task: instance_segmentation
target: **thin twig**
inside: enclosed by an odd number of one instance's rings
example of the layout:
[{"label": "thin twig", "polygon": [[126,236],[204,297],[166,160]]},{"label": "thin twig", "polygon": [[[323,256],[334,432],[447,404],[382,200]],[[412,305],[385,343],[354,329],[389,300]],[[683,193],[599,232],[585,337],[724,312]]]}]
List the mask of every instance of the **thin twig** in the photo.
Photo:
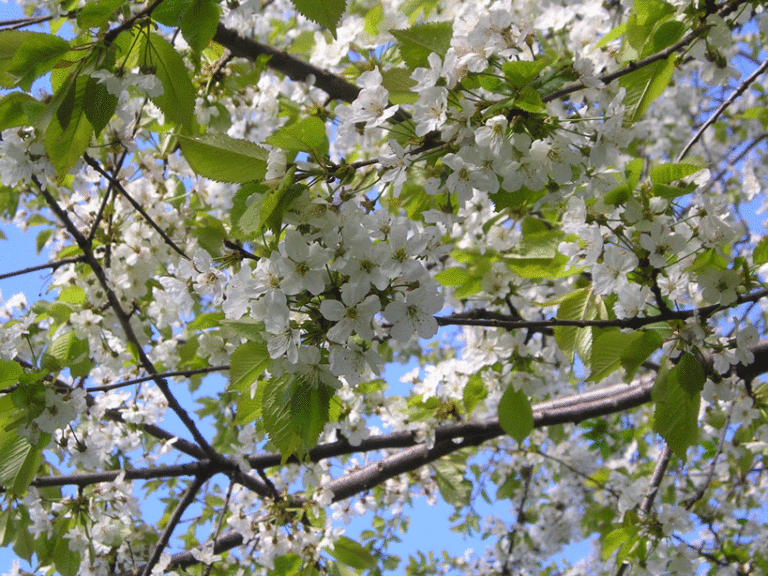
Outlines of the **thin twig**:
[{"label": "thin twig", "polygon": [[9,278],[37,271],[47,269],[55,270],[61,266],[72,263],[76,263],[85,261],[85,257],[82,255],[70,257],[52,261],[45,264],[30,267],[8,273],[0,274],[0,280]]},{"label": "thin twig", "polygon": [[33,181],[51,209],[73,238],[83,252],[85,260],[92,270],[102,288],[113,311],[129,342],[133,344],[141,366],[148,373],[155,376],[154,381],[165,397],[169,406],[177,415],[199,445],[212,460],[219,461],[222,457],[210,445],[201,433],[195,423],[170,390],[167,381],[158,376],[158,372],[154,365],[146,354],[130,323],[130,318],[121,305],[114,291],[109,284],[104,270],[94,255],[92,248],[85,237],[77,228],[66,213],[37,178],[33,176]]},{"label": "thin twig", "polygon": [[196,496],[210,476],[207,474],[201,474],[196,477],[183,496],[172,513],[167,525],[160,537],[149,560],[143,567],[142,576],[149,576],[153,569],[160,559],[163,551],[167,545],[174,530],[180,521],[183,514],[186,510],[193,502]]},{"label": "thin twig", "polygon": [[125,189],[119,181],[102,169],[98,162],[86,153],[83,155],[84,161],[105,178],[127,199],[134,209],[138,211],[141,215],[174,251],[184,258],[190,261],[190,259],[173,241],[157,223],[150,217],[139,203],[134,200],[130,194]]},{"label": "thin twig", "polygon": [[125,381],[107,385],[90,387],[84,388],[88,392],[104,392],[148,381],[154,380],[159,377],[166,378],[181,376],[187,377],[202,374],[225,371],[230,369],[229,365],[215,366],[196,369],[174,371],[141,377]]},{"label": "thin twig", "polygon": [[696,132],[691,138],[677,157],[676,162],[680,162],[685,157],[692,147],[701,137],[704,131],[715,122],[722,114],[768,67],[768,58],[745,80],[741,83]]}]

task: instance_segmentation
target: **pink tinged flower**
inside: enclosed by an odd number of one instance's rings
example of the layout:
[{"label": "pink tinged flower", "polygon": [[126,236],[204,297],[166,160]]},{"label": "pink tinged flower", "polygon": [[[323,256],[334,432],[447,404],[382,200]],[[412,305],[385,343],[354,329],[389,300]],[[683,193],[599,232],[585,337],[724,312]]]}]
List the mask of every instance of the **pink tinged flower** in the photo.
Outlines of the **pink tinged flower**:
[{"label": "pink tinged flower", "polygon": [[391,330],[392,337],[400,341],[407,341],[416,333],[422,338],[431,338],[437,333],[438,325],[433,315],[441,310],[443,303],[443,297],[436,290],[434,286],[423,286],[407,294],[404,302],[400,300],[396,300],[387,305],[384,311],[385,318],[394,324]]},{"label": "pink tinged flower", "polygon": [[356,300],[350,300],[344,296],[349,293],[342,292],[343,303],[336,300],[325,300],[321,303],[320,310],[325,318],[336,323],[328,332],[327,336],[330,341],[341,343],[345,343],[353,331],[366,341],[372,340],[374,334],[371,325],[374,315],[379,311],[381,306],[378,297],[374,295],[370,295],[361,302]]}]

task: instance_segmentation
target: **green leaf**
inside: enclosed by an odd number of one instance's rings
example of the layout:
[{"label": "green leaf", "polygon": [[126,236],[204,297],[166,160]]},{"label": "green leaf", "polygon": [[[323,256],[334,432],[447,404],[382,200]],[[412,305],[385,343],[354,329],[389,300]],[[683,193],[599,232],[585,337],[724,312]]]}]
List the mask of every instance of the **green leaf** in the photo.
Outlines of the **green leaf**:
[{"label": "green leaf", "polygon": [[550,62],[549,58],[540,58],[533,61],[511,61],[503,64],[502,69],[509,84],[516,88],[523,88],[535,79],[539,74]]},{"label": "green leaf", "polygon": [[438,460],[432,464],[436,472],[436,482],[442,498],[448,503],[456,507],[466,506],[471,501],[472,487],[472,483],[464,477],[464,472],[467,464],[463,461],[459,461],[454,458]]},{"label": "green leaf", "polygon": [[196,173],[209,179],[224,182],[243,183],[260,179],[264,177],[266,170],[266,161],[268,154],[263,148],[249,141],[230,137],[224,134],[208,134],[196,137],[191,137],[178,134],[181,150],[190,166]]},{"label": "green leaf", "polygon": [[336,38],[336,28],[346,8],[346,0],[325,0],[321,1],[313,0],[292,0],[297,11],[310,20],[330,30],[334,38]]},{"label": "green leaf", "polygon": [[[1,38],[9,51],[13,46],[21,38],[5,72],[13,79],[12,86],[19,86],[25,91],[29,91],[34,80],[51,70],[64,56],[70,49],[69,43],[61,38],[50,34],[27,32],[16,32],[8,38]],[[8,32],[2,32],[0,37],[4,37]],[[19,38],[18,34],[25,34]]]},{"label": "green leaf", "polygon": [[499,403],[498,413],[499,415],[499,424],[506,433],[511,436],[520,444],[528,436],[533,429],[534,425],[533,413],[529,399],[526,394],[521,391],[516,391],[511,385],[508,386]]},{"label": "green leaf", "polygon": [[698,421],[701,392],[706,378],[702,369],[693,355],[686,353],[679,360],[677,365],[670,370],[668,362],[663,365],[657,377],[652,393],[652,398],[655,404],[654,423],[654,431],[658,432],[667,442],[671,450],[685,461],[687,448],[696,443],[698,436]]},{"label": "green leaf", "polygon": [[689,163],[665,163],[653,167],[650,172],[650,176],[652,184],[667,184],[696,173],[704,169],[703,167]]},{"label": "green leaf", "polygon": [[651,193],[653,196],[660,197],[671,200],[683,196],[690,194],[696,190],[697,186],[695,183],[691,183],[686,186],[672,186],[665,184],[655,184],[652,186]]},{"label": "green leaf", "polygon": [[294,383],[290,376],[286,375],[278,378],[273,378],[264,384],[262,394],[262,418],[265,428],[270,440],[281,453],[283,464],[292,455],[298,452],[302,446],[302,439],[294,429],[294,420],[291,413]]},{"label": "green leaf", "polygon": [[599,49],[606,45],[613,40],[618,38],[625,34],[627,28],[627,24],[626,22],[619,25],[614,28],[607,34],[595,45],[595,49]]},{"label": "green leaf", "polygon": [[268,572],[268,576],[293,576],[299,574],[303,561],[299,555],[292,553],[290,553],[283,556],[278,557],[274,559],[274,568]]},{"label": "green leaf", "polygon": [[229,387],[238,391],[242,394],[251,395],[252,386],[263,376],[270,359],[266,345],[255,342],[247,342],[237,348],[232,354],[230,358],[229,383]]},{"label": "green leaf", "polygon": [[470,377],[463,390],[462,401],[467,414],[470,415],[479,403],[486,398],[488,393],[483,382],[482,377],[480,373],[473,373]]},{"label": "green leaf", "polygon": [[17,384],[20,376],[24,373],[24,371],[21,365],[14,361],[10,361],[6,362],[0,361],[0,390]]},{"label": "green leaf", "polygon": [[623,101],[627,108],[627,115],[624,119],[632,123],[637,122],[645,113],[653,101],[661,95],[669,84],[675,68],[675,55],[671,54],[667,59],[653,63],[623,77],[619,81],[620,86],[626,88],[626,95]]},{"label": "green leaf", "polygon": [[330,400],[334,394],[334,390],[323,384],[311,385],[299,379],[294,383],[294,389],[291,404],[291,415],[294,429],[302,439],[303,443],[302,451],[305,453],[316,446],[319,436],[329,419],[329,412]]},{"label": "green leaf", "polygon": [[8,128],[26,125],[30,123],[26,111],[30,106],[38,109],[43,106],[40,102],[28,94],[21,92],[13,92],[0,98],[0,130],[4,130]]},{"label": "green leaf", "polygon": [[330,555],[343,564],[359,570],[371,570],[375,568],[377,564],[375,559],[369,550],[357,542],[342,535],[339,539],[334,542],[334,549],[328,551]]},{"label": "green leaf", "polygon": [[590,381],[599,381],[622,367],[626,372],[625,379],[630,380],[643,362],[664,343],[657,331],[651,330],[642,332],[624,333],[617,330],[601,330],[596,337],[592,348],[591,369]]},{"label": "green leaf", "polygon": [[415,25],[403,30],[390,30],[391,34],[399,41],[398,47],[401,55],[411,70],[420,67],[429,67],[428,58],[431,53],[436,53],[444,57],[450,47],[450,43],[453,36],[452,22],[434,22],[432,23]]},{"label": "green leaf", "polygon": [[[593,293],[591,286],[575,291],[561,300],[559,309],[556,318],[566,320],[593,320],[599,317],[603,319],[607,318],[607,312],[600,296]],[[554,330],[556,340],[563,353],[572,360],[577,351],[584,363],[588,364],[592,357],[592,351],[593,331],[592,327],[556,326]]]},{"label": "green leaf", "polygon": [[180,24],[181,31],[184,38],[195,53],[199,54],[207,47],[215,35],[219,20],[220,14],[220,6],[213,0],[192,0],[185,12]]},{"label": "green leaf", "polygon": [[[57,110],[56,115],[51,119],[45,131],[44,140],[45,147],[51,162],[56,169],[59,179],[63,178],[79,160],[90,143],[93,129],[83,110],[87,81],[88,77],[76,77],[67,89],[72,96],[71,100],[67,98]],[[62,119],[66,120],[66,127],[61,123]],[[64,111],[61,115],[60,110]]]},{"label": "green leaf", "polygon": [[638,531],[638,526],[623,526],[605,535],[602,542],[602,556],[603,560],[607,560],[615,551],[626,544],[631,544],[636,538]]},{"label": "green leaf", "polygon": [[73,332],[66,332],[56,337],[46,349],[41,358],[40,363],[41,369],[54,373],[69,368],[73,376],[81,376],[88,374],[90,366],[90,361],[88,357],[89,351],[89,345],[87,340],[78,339]]},{"label": "green leaf", "polygon": [[[300,196],[308,187],[303,184],[292,184],[285,188],[281,187],[263,197],[259,212],[259,221],[261,227],[265,227],[273,231],[276,235],[279,234],[284,214],[290,207],[293,201]],[[246,212],[244,219],[248,213]]]},{"label": "green leaf", "polygon": [[763,237],[758,243],[753,252],[753,261],[754,265],[760,265],[765,264],[768,260],[768,237]]},{"label": "green leaf", "polygon": [[84,102],[84,109],[85,115],[93,128],[97,137],[108,123],[115,111],[118,100],[117,96],[111,93],[107,90],[106,85],[100,82],[95,78],[89,77],[86,84]]},{"label": "green leaf", "polygon": [[181,126],[189,132],[193,132],[194,124],[194,111],[196,92],[183,61],[181,57],[170,43],[157,34],[153,33],[144,37],[143,41],[139,49],[141,70],[155,74],[163,85],[163,94],[150,98],[164,114],[165,120]]},{"label": "green leaf", "polygon": [[163,0],[152,12],[151,16],[156,21],[168,27],[177,27],[181,24],[181,19],[185,13],[185,11],[189,5],[189,0]]},{"label": "green leaf", "polygon": [[88,2],[77,11],[77,19],[78,27],[82,29],[93,28],[99,28],[108,23],[111,17],[123,4],[127,3],[126,0],[100,0],[95,2],[93,1]]},{"label": "green leaf", "polygon": [[440,272],[435,275],[435,279],[443,286],[460,286],[469,280],[472,277],[467,269],[458,267],[449,267]]},{"label": "green leaf", "polygon": [[329,152],[329,142],[326,134],[324,122],[316,117],[308,117],[295,124],[289,124],[281,128],[274,134],[266,139],[266,142],[276,147],[288,150],[309,152],[320,158]]},{"label": "green leaf", "polygon": [[14,429],[0,431],[0,484],[6,491],[19,496],[23,494],[39,470],[42,459],[42,447],[33,446],[25,438],[18,436]]}]

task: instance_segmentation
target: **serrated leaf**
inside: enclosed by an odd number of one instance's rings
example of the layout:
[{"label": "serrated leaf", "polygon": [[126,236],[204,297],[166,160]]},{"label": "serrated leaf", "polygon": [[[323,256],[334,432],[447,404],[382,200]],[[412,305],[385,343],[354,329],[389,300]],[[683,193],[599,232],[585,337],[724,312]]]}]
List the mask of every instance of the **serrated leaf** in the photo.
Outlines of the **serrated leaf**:
[{"label": "serrated leaf", "polygon": [[194,122],[194,112],[196,92],[183,61],[181,57],[170,43],[157,34],[153,33],[145,36],[139,50],[141,56],[139,64],[142,71],[154,73],[163,85],[163,94],[150,98],[164,114],[165,120],[181,126],[189,132],[193,132]]},{"label": "serrated leaf", "polygon": [[87,340],[78,339],[73,332],[66,332],[56,337],[46,349],[41,358],[40,363],[41,369],[51,372],[58,372],[68,367],[73,376],[82,376],[87,375],[90,370],[91,365],[88,357],[89,351],[89,345]]},{"label": "serrated leaf", "polygon": [[182,152],[189,165],[196,173],[209,179],[224,182],[243,183],[260,179],[264,177],[266,170],[267,151],[252,142],[245,140],[232,138],[224,134],[208,134],[196,137],[191,137],[179,134],[178,137]]},{"label": "serrated leaf", "polygon": [[753,263],[756,265],[760,265],[765,264],[768,260],[768,237],[763,237],[758,243],[753,252]]},{"label": "serrated leaf", "polygon": [[453,36],[452,22],[434,22],[432,23],[415,25],[403,30],[390,30],[391,34],[399,41],[398,46],[401,55],[411,70],[420,67],[429,67],[428,58],[431,53],[436,53],[444,57],[450,47],[450,43]]},{"label": "serrated leaf", "polygon": [[624,35],[627,29],[627,24],[626,22],[619,25],[614,28],[607,34],[596,44],[594,49],[598,49],[603,47],[608,43]]},{"label": "serrated leaf", "polygon": [[44,106],[37,100],[28,94],[21,92],[13,92],[0,98],[0,130],[29,124],[29,119],[25,110],[30,106],[41,107]]},{"label": "serrated leaf", "polygon": [[471,275],[467,269],[458,267],[449,267],[436,274],[435,278],[442,286],[459,286],[468,281],[471,277]]},{"label": "serrated leaf", "polygon": [[300,573],[303,562],[302,558],[298,555],[293,553],[290,553],[283,556],[280,556],[274,559],[274,568],[268,572],[268,576],[293,576]]},{"label": "serrated leaf", "polygon": [[77,11],[77,19],[78,27],[82,29],[93,28],[99,28],[108,23],[110,18],[119,7],[126,3],[126,0],[100,0],[95,2],[93,1],[88,2]]},{"label": "serrated leaf", "polygon": [[602,541],[602,556],[603,560],[607,560],[613,553],[621,547],[632,542],[635,538],[639,528],[635,526],[623,526],[605,535]]},{"label": "serrated leaf", "polygon": [[288,124],[266,139],[267,144],[287,150],[309,152],[314,154],[319,158],[328,153],[329,149],[329,143],[325,129],[325,124],[318,117],[308,117],[294,124]]},{"label": "serrated leaf", "polygon": [[[595,295],[591,286],[576,291],[562,299],[556,318],[566,320],[593,320],[599,316],[608,315],[604,310],[604,305],[600,296]],[[591,361],[592,349],[593,329],[589,327],[563,326],[555,326],[554,331],[555,339],[564,354],[572,360],[576,351],[586,365]]]},{"label": "serrated leaf", "polygon": [[[698,436],[698,420],[701,395],[700,391],[705,379],[700,364],[697,370],[691,366],[691,362],[698,364],[695,358],[687,352],[671,370],[667,361],[658,374],[652,392],[652,398],[655,404],[654,421],[654,430],[666,440],[671,450],[685,461],[687,448],[696,443]],[[690,359],[684,360],[687,355]]]},{"label": "serrated leaf", "polygon": [[[8,49],[12,49],[15,42],[22,41],[16,45],[16,49],[5,71],[13,80],[12,85],[19,86],[25,91],[29,91],[34,80],[51,70],[55,65],[61,61],[70,48],[69,42],[59,37],[48,34],[29,32],[18,32],[8,38],[5,44]],[[2,32],[0,38],[4,37],[8,32]],[[19,37],[18,34],[25,34]]]},{"label": "serrated leaf", "polygon": [[625,377],[627,381],[631,381],[637,371],[644,362],[657,350],[663,345],[663,340],[661,335],[655,330],[648,330],[642,332],[636,333],[634,338],[623,352],[620,359],[622,367],[625,371]]},{"label": "serrated leaf", "polygon": [[675,54],[664,60],[653,63],[623,77],[619,81],[620,86],[626,89],[624,103],[627,108],[627,115],[625,119],[632,123],[637,122],[645,113],[653,101],[661,95],[669,84],[675,68]]},{"label": "serrated leaf", "polygon": [[259,221],[262,228],[265,227],[273,231],[276,235],[279,234],[284,214],[290,207],[294,200],[300,196],[308,188],[303,184],[293,184],[284,188],[282,187],[275,191],[267,194],[263,197],[259,213]]},{"label": "serrated leaf", "polygon": [[527,395],[521,391],[515,391],[512,386],[508,386],[499,403],[498,411],[499,423],[504,431],[520,443],[528,436],[533,429],[534,425],[533,413],[529,399]]},{"label": "serrated leaf", "polygon": [[35,476],[42,460],[42,449],[32,445],[25,438],[18,436],[14,429],[1,431],[0,436],[0,484],[6,491],[19,496],[23,494]]},{"label": "serrated leaf", "polygon": [[334,542],[334,549],[328,551],[330,555],[343,564],[359,570],[371,570],[375,568],[377,564],[375,559],[369,550],[357,542],[342,535],[339,539]]},{"label": "serrated leaf", "polygon": [[241,345],[233,352],[230,358],[229,383],[229,387],[238,391],[242,394],[250,396],[253,384],[263,377],[270,358],[266,345],[251,341]]},{"label": "serrated leaf", "polygon": [[652,184],[667,184],[696,173],[705,168],[689,163],[664,163],[653,167],[650,172],[650,176]]},{"label": "serrated leaf", "polygon": [[298,434],[302,441],[301,450],[303,454],[316,446],[319,436],[329,419],[329,410],[330,400],[333,395],[333,390],[324,384],[310,385],[299,379],[294,384],[291,400],[290,411],[294,432]]},{"label": "serrated leaf", "polygon": [[17,384],[20,376],[24,373],[23,367],[14,361],[10,361],[6,362],[0,361],[0,390]]},{"label": "serrated leaf", "polygon": [[486,398],[488,393],[483,382],[482,377],[480,373],[473,373],[464,388],[462,396],[462,402],[466,411],[467,415],[470,415],[481,401]]},{"label": "serrated leaf", "polygon": [[507,82],[512,86],[516,88],[523,88],[535,79],[539,74],[550,62],[549,58],[540,58],[534,61],[512,61],[504,63],[502,67]]},{"label": "serrated leaf", "polygon": [[302,444],[302,439],[294,430],[294,421],[291,414],[291,410],[294,384],[291,376],[283,376],[277,378],[273,378],[264,385],[262,392],[262,418],[265,428],[270,440],[281,453],[283,464],[292,455],[300,451]]},{"label": "serrated leaf", "polygon": [[[72,100],[65,102],[65,106],[73,105],[71,109],[67,109],[65,115],[57,113],[64,107],[59,107],[56,114],[50,121],[45,131],[44,140],[45,147],[51,162],[56,169],[59,179],[63,178],[82,156],[90,142],[93,129],[83,110],[87,78],[77,76],[72,84],[68,84],[68,89],[71,90]],[[67,119],[66,127],[62,126],[61,119]]]},{"label": "serrated leaf", "polygon": [[118,97],[108,91],[106,85],[100,82],[95,78],[89,77],[86,84],[84,102],[84,110],[86,117],[92,126],[97,138],[114,114],[118,100]]},{"label": "serrated leaf", "polygon": [[465,463],[460,463],[454,460],[448,459],[443,459],[433,463],[436,473],[435,479],[442,498],[448,503],[456,507],[466,506],[470,502],[472,490],[472,483],[464,477]]},{"label": "serrated leaf", "polygon": [[213,0],[193,0],[188,6],[181,20],[180,26],[183,37],[195,53],[201,53],[209,44],[215,35],[220,15],[220,6]]},{"label": "serrated leaf", "polygon": [[308,19],[328,29],[332,34],[336,39],[336,27],[341,19],[346,9],[346,0],[325,0],[321,1],[313,0],[291,0],[298,11]]}]

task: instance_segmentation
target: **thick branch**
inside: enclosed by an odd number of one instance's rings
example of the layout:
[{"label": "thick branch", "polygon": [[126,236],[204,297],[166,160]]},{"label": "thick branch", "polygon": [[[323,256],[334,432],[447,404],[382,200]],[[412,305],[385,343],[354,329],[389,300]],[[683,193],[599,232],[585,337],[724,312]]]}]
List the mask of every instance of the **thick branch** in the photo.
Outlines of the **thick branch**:
[{"label": "thick branch", "polygon": [[228,49],[233,55],[255,61],[264,56],[270,57],[267,64],[270,68],[287,76],[295,81],[306,82],[313,76],[315,86],[325,91],[330,97],[351,103],[356,99],[360,91],[358,87],[339,76],[307,63],[284,52],[250,39],[241,37],[238,33],[219,23],[214,40]]}]

